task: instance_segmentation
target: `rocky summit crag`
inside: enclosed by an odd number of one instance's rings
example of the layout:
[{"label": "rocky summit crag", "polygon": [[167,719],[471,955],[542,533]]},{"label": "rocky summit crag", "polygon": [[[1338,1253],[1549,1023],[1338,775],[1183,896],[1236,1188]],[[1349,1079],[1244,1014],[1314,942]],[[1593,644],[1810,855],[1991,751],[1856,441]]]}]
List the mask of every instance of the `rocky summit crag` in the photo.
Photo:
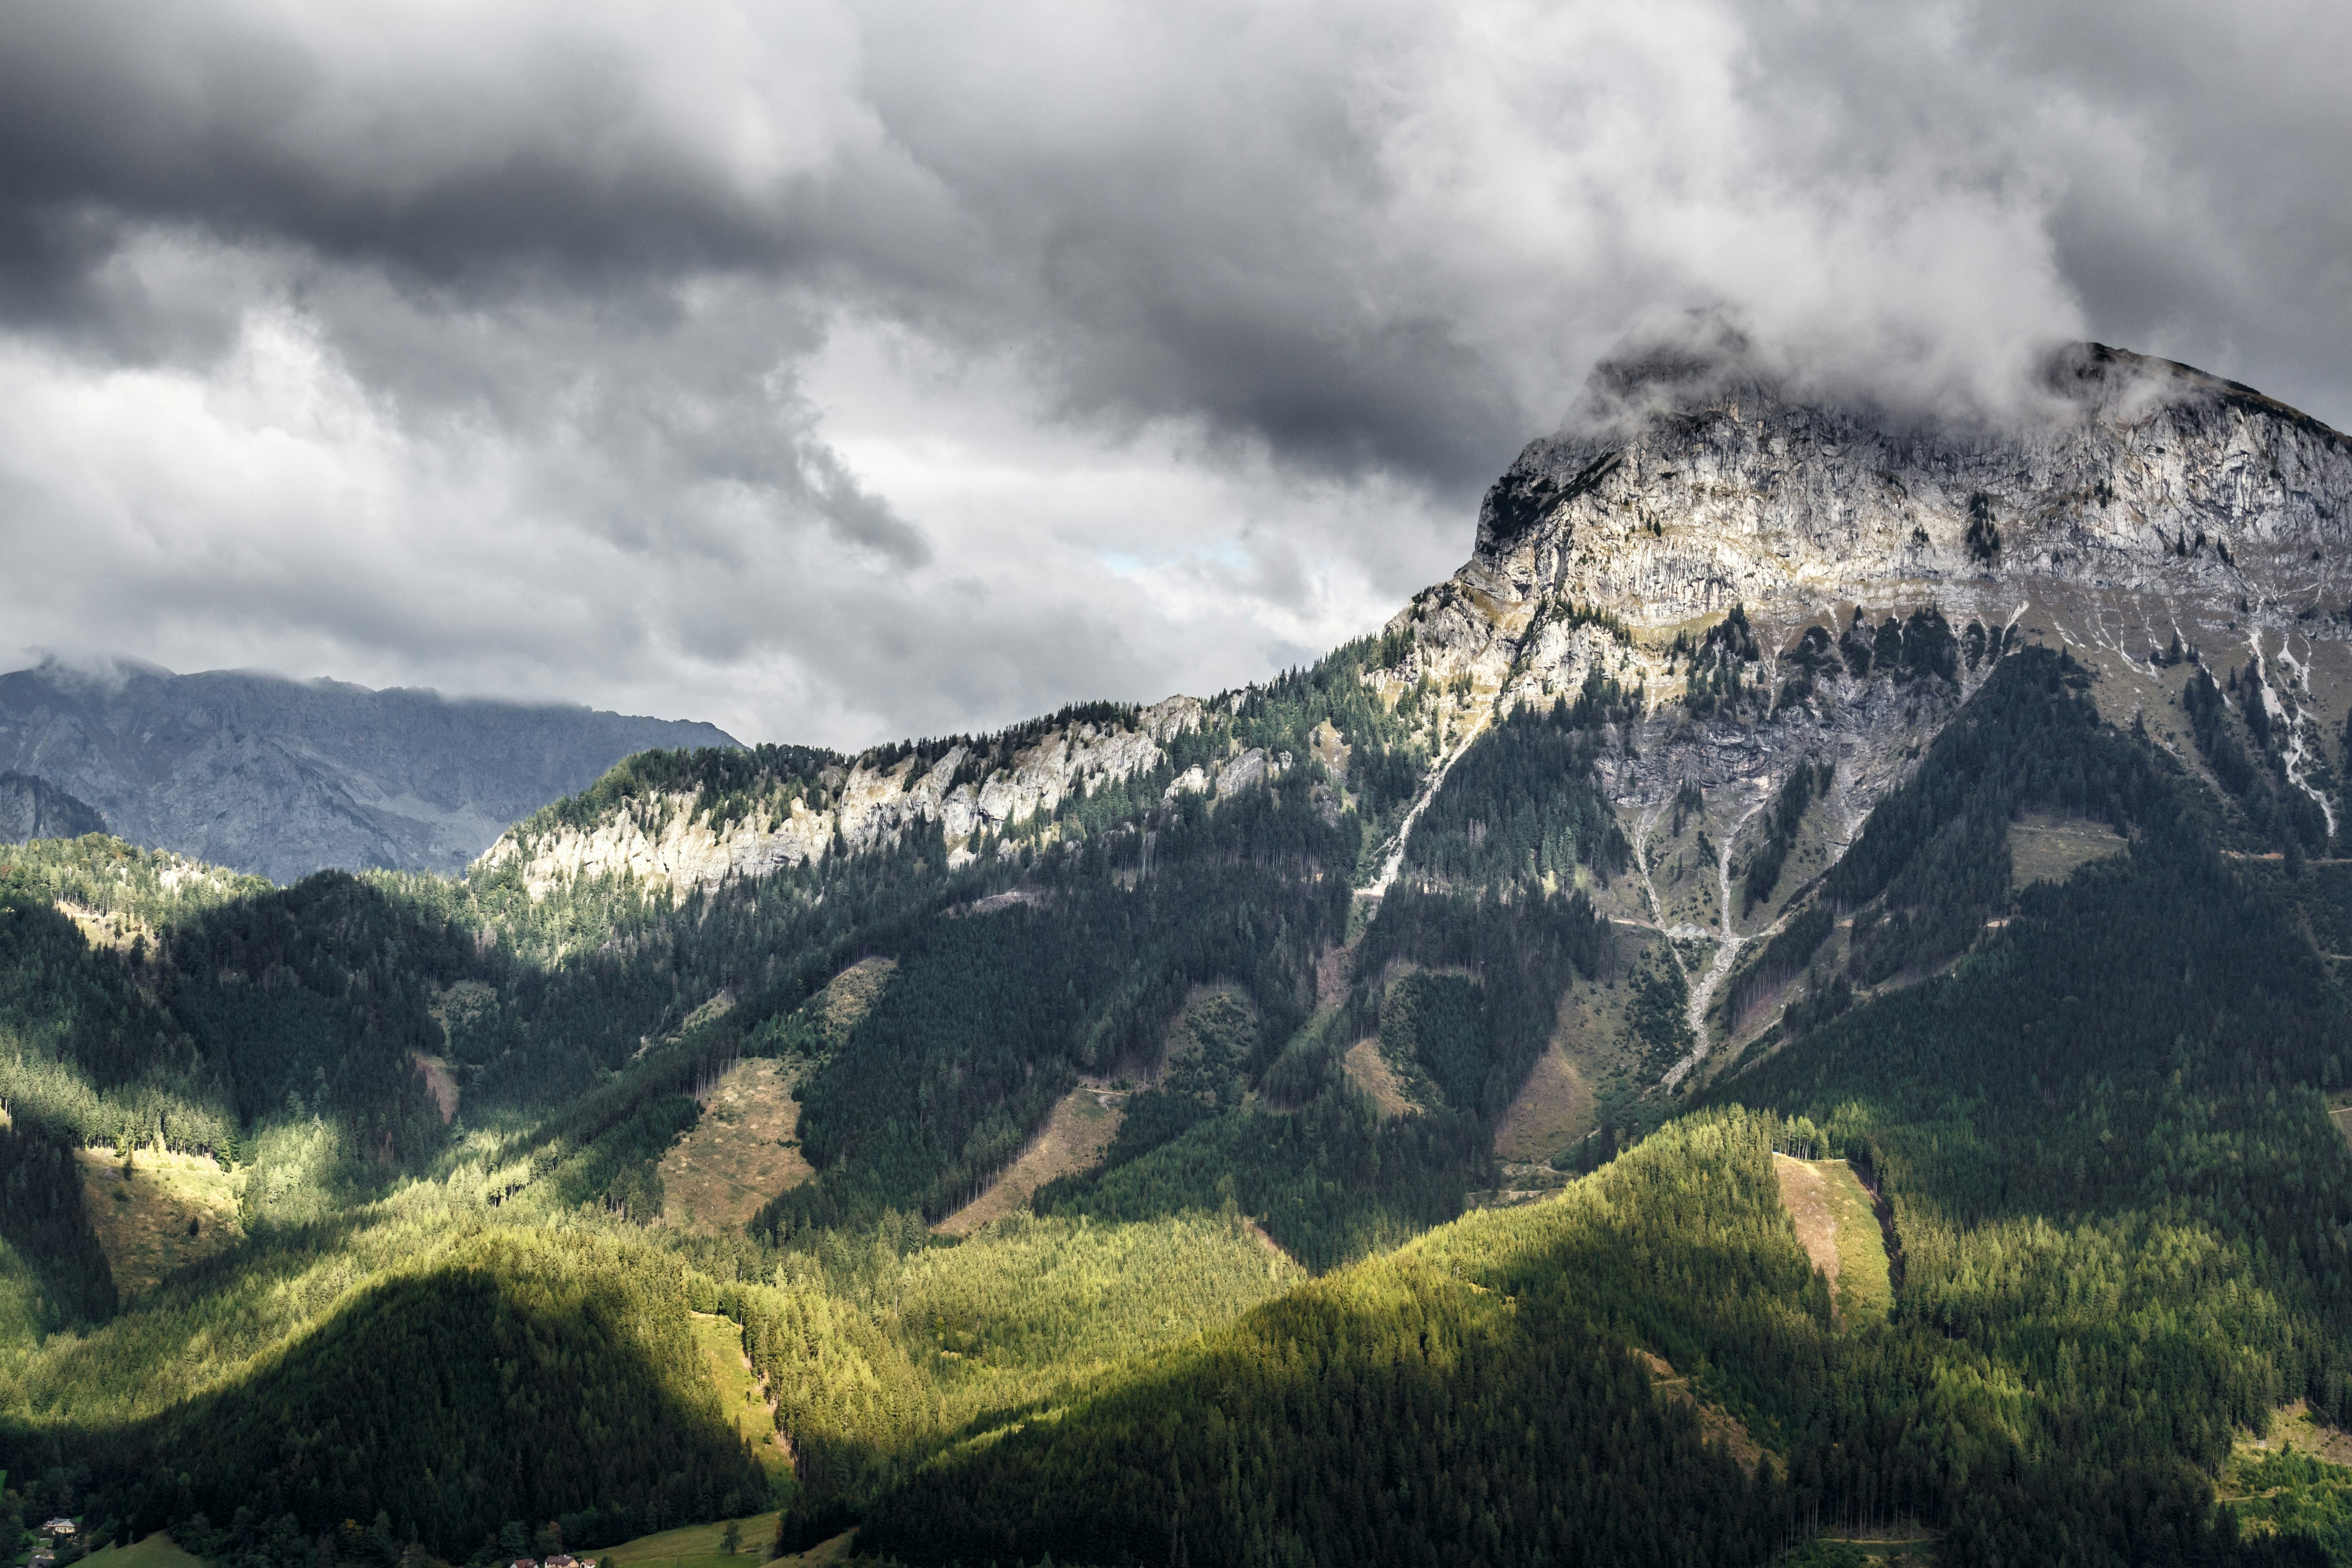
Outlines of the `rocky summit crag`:
[{"label": "rocky summit crag", "polygon": [[[1475,701],[1575,688],[1593,668],[1646,686],[1650,715],[1613,773],[1625,805],[1655,805],[1688,777],[1706,786],[1769,778],[1795,747],[1847,761],[1852,821],[1884,790],[1923,720],[1929,730],[1987,670],[1984,647],[2030,639],[2062,645],[2116,683],[2120,714],[2169,706],[2180,668],[2250,666],[2263,705],[2292,736],[2311,732],[2294,782],[2334,816],[2333,787],[2318,775],[2319,733],[2341,723],[2352,668],[2352,439],[2252,390],[2182,366],[2095,344],[2074,345],[2052,360],[2037,407],[2002,423],[1937,428],[1859,406],[1791,397],[1748,365],[1735,340],[1710,356],[1635,356],[1601,366],[1570,431],[1532,441],[1484,500],[1473,559],[1391,623],[1413,636],[1418,658],[1396,679],[1470,678]],[[1958,659],[1905,645],[1916,614],[1929,641],[1950,636]],[[1715,679],[1697,704],[1686,700],[1695,672]],[[1736,606],[1744,624],[1737,638],[1717,629]]]},{"label": "rocky summit crag", "polygon": [[93,830],[90,811],[121,837],[287,882],[325,867],[458,871],[512,822],[588,784],[626,754],[650,747],[733,747],[737,742],[712,725],[618,715],[578,707],[450,700],[423,689],[373,690],[331,680],[297,681],[262,673],[228,671],[185,675],[131,662],[92,675],[52,662],[0,677],[0,771],[23,775],[0,822],[16,838]]}]

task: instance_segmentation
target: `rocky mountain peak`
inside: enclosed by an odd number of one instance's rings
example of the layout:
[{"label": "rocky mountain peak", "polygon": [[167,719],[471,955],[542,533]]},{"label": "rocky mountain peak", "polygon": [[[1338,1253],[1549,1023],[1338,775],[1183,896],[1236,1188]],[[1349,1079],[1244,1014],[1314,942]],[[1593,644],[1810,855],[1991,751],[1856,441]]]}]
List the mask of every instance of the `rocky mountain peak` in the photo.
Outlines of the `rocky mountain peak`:
[{"label": "rocky mountain peak", "polygon": [[2043,406],[2003,426],[1934,427],[1855,405],[1790,400],[1736,358],[1604,366],[1586,404],[1613,409],[1614,417],[1531,443],[1486,496],[1465,584],[1510,601],[1564,595],[1646,625],[1668,625],[1740,604],[1779,612],[1843,601],[1887,603],[1931,595],[1973,605],[2000,597],[1999,585],[2042,577],[2158,594],[2224,595],[2303,607],[2336,583],[2352,537],[2352,440],[2253,391],[2170,363],[2084,343],[2052,358]]},{"label": "rocky mountain peak", "polygon": [[[1638,812],[1689,782],[1761,787],[1805,757],[1842,761],[1840,804],[1855,820],[2008,647],[2036,638],[2066,648],[2104,680],[2101,707],[2120,720],[2146,711],[2169,745],[2183,670],[2210,658],[2217,680],[2242,661],[2260,704],[2299,741],[2287,768],[2292,786],[2333,809],[2319,767],[2352,698],[2352,439],[2284,404],[2196,369],[2092,342],[2051,354],[2030,407],[2000,420],[1929,421],[1854,400],[1796,395],[1731,326],[1701,318],[1676,337],[1632,349],[1599,367],[1570,427],[1530,443],[1484,498],[1472,559],[1390,622],[1412,653],[1380,679],[1432,692],[1434,727],[1456,750],[1510,701],[1576,692],[1593,674],[1643,689],[1648,713],[1612,767],[1622,802]],[[1718,635],[1737,611],[1738,637]]]}]

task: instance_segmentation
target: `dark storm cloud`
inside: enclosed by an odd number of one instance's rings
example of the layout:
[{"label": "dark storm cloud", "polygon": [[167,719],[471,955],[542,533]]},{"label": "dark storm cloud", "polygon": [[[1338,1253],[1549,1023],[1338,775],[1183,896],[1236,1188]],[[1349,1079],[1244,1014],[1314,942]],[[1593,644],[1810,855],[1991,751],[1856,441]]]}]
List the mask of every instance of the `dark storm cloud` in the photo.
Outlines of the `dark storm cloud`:
[{"label": "dark storm cloud", "polygon": [[[1180,57],[1131,55],[1106,37],[1101,53],[1062,62],[1004,59],[992,80],[971,72],[964,52],[982,30],[1061,34],[1058,14],[1006,9],[987,22],[873,14],[863,29],[803,26],[819,65],[788,84],[787,124],[761,168],[731,166],[725,129],[665,93],[620,33],[533,31],[509,58],[460,29],[362,40],[383,49],[382,74],[352,59],[349,36],[300,37],[226,6],[98,5],[0,16],[0,191],[8,311],[138,353],[202,349],[208,336],[101,277],[126,240],[163,226],[384,278],[425,314],[497,312],[570,293],[588,310],[659,310],[679,279],[727,274],[872,306],[979,348],[1017,344],[1046,374],[1065,414],[1119,421],[1176,415],[1341,471],[1379,465],[1475,487],[1516,437],[1524,412],[1438,311],[1382,298],[1344,241],[1377,197],[1375,128],[1350,124],[1346,79],[1292,57],[1237,71],[1202,55],[1214,37],[1173,38]],[[789,26],[761,42],[788,50],[802,40]],[[336,335],[363,340],[368,322],[346,320]],[[1073,98],[1129,91],[1072,111]]]},{"label": "dark storm cloud", "polygon": [[717,718],[740,732],[838,739],[996,721],[1077,695],[1221,684],[1364,626],[1462,553],[1477,490],[1525,439],[1564,416],[1592,361],[1631,327],[1716,304],[1783,363],[1830,384],[1927,408],[2000,409],[2051,341],[2085,331],[2203,363],[2345,423],[2352,415],[2352,212],[2333,198],[2352,125],[2337,82],[2352,24],[2322,7],[1886,6],[1699,0],[1628,6],[948,4],[301,7],[238,0],[0,9],[0,388],[16,416],[0,436],[0,542],[51,576],[0,605],[24,644],[114,646],[184,663],[306,661],[349,677],[551,692]]}]

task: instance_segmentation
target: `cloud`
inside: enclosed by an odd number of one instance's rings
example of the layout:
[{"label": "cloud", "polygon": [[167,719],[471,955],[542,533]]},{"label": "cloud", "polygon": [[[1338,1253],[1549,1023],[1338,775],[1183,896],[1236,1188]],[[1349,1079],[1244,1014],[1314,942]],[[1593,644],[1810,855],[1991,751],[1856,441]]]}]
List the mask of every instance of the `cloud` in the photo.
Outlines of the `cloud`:
[{"label": "cloud", "polygon": [[184,668],[233,663],[709,717],[742,735],[845,742],[991,725],[1083,695],[1149,696],[1238,682],[1366,629],[1465,553],[1477,492],[1524,440],[1566,416],[1595,361],[1629,331],[1719,307],[1788,374],[1920,410],[2000,411],[2051,342],[2085,332],[2191,360],[2345,422],[2352,411],[2352,217],[2325,201],[2352,118],[2327,71],[2352,24],[2319,6],[2055,8],[1996,1],[1893,9],[1832,0],[1660,0],[1653,5],[950,3],[292,6],[277,0],[95,1],[0,12],[0,624],[20,647],[116,649]]}]

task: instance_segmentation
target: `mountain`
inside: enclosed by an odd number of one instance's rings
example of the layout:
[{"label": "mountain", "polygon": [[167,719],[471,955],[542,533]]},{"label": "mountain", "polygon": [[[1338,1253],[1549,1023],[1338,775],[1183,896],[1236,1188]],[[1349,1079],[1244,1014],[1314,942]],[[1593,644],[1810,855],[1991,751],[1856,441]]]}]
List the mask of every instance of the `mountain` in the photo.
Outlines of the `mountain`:
[{"label": "mountain", "polygon": [[[2101,344],[2077,345],[2050,362],[2039,403],[2010,426],[1937,427],[1848,405],[1795,399],[1756,371],[1736,333],[1621,357],[1599,368],[1570,433],[1532,441],[1482,503],[1475,555],[1452,579],[1419,595],[1404,616],[1430,669],[1504,691],[1571,689],[1596,666],[1665,691],[1701,670],[1725,688],[1717,710],[1761,724],[1685,725],[1689,707],[1656,710],[1669,742],[1613,774],[1622,794],[1651,805],[1687,775],[1709,785],[1766,777],[1786,746],[1827,747],[1862,768],[1862,807],[1889,782],[1870,756],[1904,732],[1872,685],[1882,641],[1899,678],[1932,672],[1955,694],[1979,679],[1985,647],[2015,636],[2071,648],[2146,706],[2157,701],[2168,649],[2250,661],[2267,706],[2291,734],[2340,718],[2352,561],[2352,440],[2246,387]],[[1737,605],[1748,628],[1727,664],[1707,624]],[[2333,813],[2329,794],[2297,753],[2287,763],[2295,789]],[[1927,647],[1907,637],[1912,611],[1933,612]]]},{"label": "mountain", "polygon": [[52,662],[0,677],[0,768],[37,779],[96,809],[121,837],[288,883],[323,867],[458,871],[512,822],[588,784],[625,754],[651,747],[733,747],[736,742],[710,725],[629,717],[572,707],[445,699],[430,690],[371,689],[331,680],[296,681],[261,673],[227,671],[184,675],[127,661],[94,675]]},{"label": "mountain", "polygon": [[[1807,389],[1706,322],[1604,363],[1566,430],[1533,442],[1487,495],[1464,569],[1316,665],[1204,698],[1082,705],[1003,731],[838,752],[785,745],[646,750],[508,826],[462,876],[320,873],[285,889],[95,834],[23,844],[0,873],[0,1517],[82,1516],[100,1538],[155,1530],[232,1568],[462,1559],[476,1568],[775,1509],[778,1553],[856,1533],[856,1552],[908,1563],[1268,1563],[2352,1564],[2352,862],[2340,830],[2352,769],[2352,447],[2248,388],[2095,344],[2063,352],[2020,410],[1937,420]],[[695,1554],[669,1535],[619,1558]]]}]

